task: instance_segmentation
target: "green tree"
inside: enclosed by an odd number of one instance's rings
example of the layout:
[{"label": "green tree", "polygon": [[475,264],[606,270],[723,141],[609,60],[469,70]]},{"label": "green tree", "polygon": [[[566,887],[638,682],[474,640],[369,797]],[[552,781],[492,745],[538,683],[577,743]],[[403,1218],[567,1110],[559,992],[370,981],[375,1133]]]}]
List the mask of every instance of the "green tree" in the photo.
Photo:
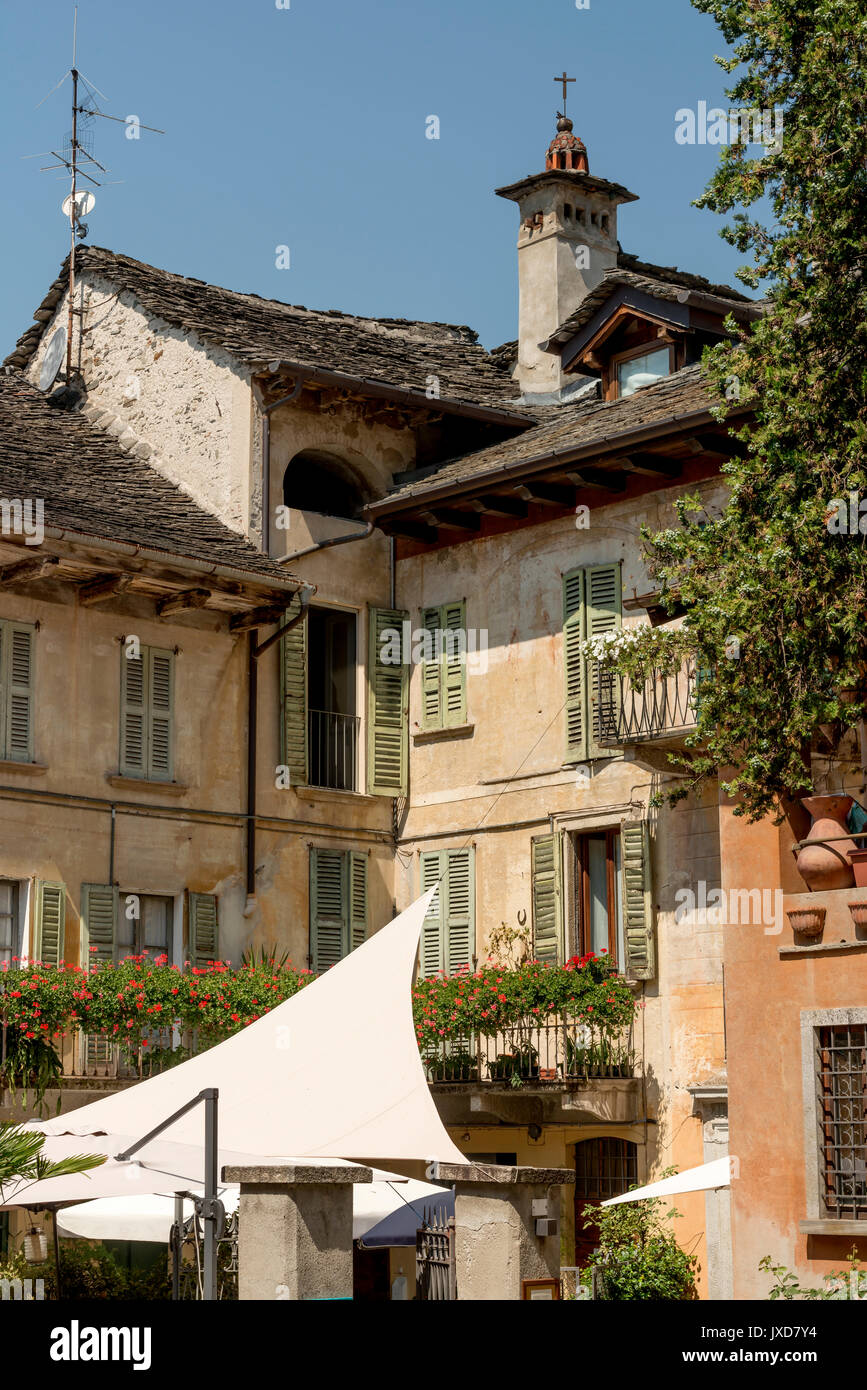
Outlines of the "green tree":
[{"label": "green tree", "polygon": [[677,799],[707,778],[720,776],[742,813],[754,820],[812,788],[810,747],[817,726],[832,727],[835,740],[867,712],[865,693],[867,566],[864,533],[842,529],[836,501],[867,497],[867,280],[867,10],[843,0],[691,0],[697,9],[714,17],[731,51],[716,61],[736,78],[728,93],[732,108],[777,113],[783,138],[765,147],[735,142],[723,147],[719,165],[697,205],[733,218],[720,235],[751,258],[737,273],[747,285],[768,289],[767,314],[747,329],[730,322],[731,339],[705,352],[705,371],[719,399],[717,417],[724,420],[735,403],[752,411],[751,426],[733,431],[749,448],[724,467],[730,498],[722,514],[709,515],[696,495],[678,503],[678,526],[649,538],[650,562],[664,592],[686,604],[697,664],[704,674],[690,772],[671,797]]},{"label": "green tree", "polygon": [[[605,1301],[669,1301],[692,1300],[698,1297],[695,1281],[699,1266],[696,1257],[685,1252],[679,1245],[667,1220],[681,1215],[673,1208],[666,1210],[662,1198],[646,1198],[610,1207],[598,1206],[584,1208],[584,1226],[599,1229],[599,1244],[590,1259],[590,1268],[597,1271],[598,1296]],[[671,1176],[677,1170],[668,1168],[663,1176]]]}]

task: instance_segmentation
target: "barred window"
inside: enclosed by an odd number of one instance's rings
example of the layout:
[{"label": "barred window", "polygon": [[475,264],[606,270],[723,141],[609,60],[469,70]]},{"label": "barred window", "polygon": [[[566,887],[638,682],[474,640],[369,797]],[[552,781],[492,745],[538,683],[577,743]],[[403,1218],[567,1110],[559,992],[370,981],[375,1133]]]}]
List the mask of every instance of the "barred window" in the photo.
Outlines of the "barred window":
[{"label": "barred window", "polygon": [[826,1217],[833,1220],[863,1220],[867,1227],[867,1023],[819,1027],[817,1031],[817,1070],[819,1090],[820,1176]]}]

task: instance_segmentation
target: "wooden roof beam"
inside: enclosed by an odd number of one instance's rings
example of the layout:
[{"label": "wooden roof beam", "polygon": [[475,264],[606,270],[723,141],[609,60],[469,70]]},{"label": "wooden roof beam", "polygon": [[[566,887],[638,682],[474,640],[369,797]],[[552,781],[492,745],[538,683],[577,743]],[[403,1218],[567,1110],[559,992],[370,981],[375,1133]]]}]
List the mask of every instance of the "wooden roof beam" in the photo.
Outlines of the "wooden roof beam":
[{"label": "wooden roof beam", "polygon": [[532,502],[542,505],[558,507],[572,507],[574,504],[575,488],[560,484],[534,481],[530,483],[517,485],[514,489],[516,496],[528,502]]},{"label": "wooden roof beam", "polygon": [[440,508],[423,513],[419,513],[420,517],[431,525],[476,532],[480,530],[481,518],[477,512],[468,512],[445,508]]},{"label": "wooden roof beam", "polygon": [[387,528],[390,533],[410,539],[430,543],[436,541],[438,532],[436,527],[425,523],[406,520],[394,520],[388,519]]},{"label": "wooden roof beam", "polygon": [[264,606],[252,609],[244,613],[235,614],[230,620],[229,625],[230,632],[238,632],[276,623],[282,619],[286,611],[286,605],[281,606]]},{"label": "wooden roof beam", "polygon": [[15,562],[0,569],[0,585],[28,582],[46,577],[51,574],[58,563],[58,556],[36,556]]},{"label": "wooden roof beam", "polygon": [[203,608],[212,596],[211,590],[204,588],[193,588],[181,591],[158,601],[156,606],[157,616],[161,618],[168,617],[183,611]]},{"label": "wooden roof beam", "polygon": [[626,461],[632,472],[652,476],[659,476],[669,478],[678,478],[682,472],[682,465],[680,461],[664,458],[662,456],[645,452],[637,452],[626,456]]},{"label": "wooden roof beam", "polygon": [[480,513],[513,519],[525,519],[528,515],[528,508],[527,503],[517,498],[492,495],[485,495],[480,497],[469,499],[471,506]]},{"label": "wooden roof beam", "polygon": [[609,470],[593,467],[588,467],[574,470],[566,470],[566,474],[578,487],[585,487],[598,488],[615,493],[624,492],[626,485],[626,474],[621,470]]},{"label": "wooden roof beam", "polygon": [[80,605],[84,607],[94,606],[124,592],[129,586],[132,581],[132,575],[114,573],[101,576],[82,584],[78,590],[78,597]]},{"label": "wooden roof beam", "polygon": [[734,457],[743,458],[748,456],[748,447],[745,443],[726,434],[701,433],[689,437],[685,442],[690,445],[696,446],[699,451],[706,453],[710,453],[723,457]]}]

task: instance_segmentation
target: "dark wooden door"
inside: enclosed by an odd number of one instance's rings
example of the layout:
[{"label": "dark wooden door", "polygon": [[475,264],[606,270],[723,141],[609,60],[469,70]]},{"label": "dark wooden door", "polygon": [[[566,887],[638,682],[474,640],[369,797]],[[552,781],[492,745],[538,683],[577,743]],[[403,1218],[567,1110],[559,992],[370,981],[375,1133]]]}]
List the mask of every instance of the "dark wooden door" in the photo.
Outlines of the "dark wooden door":
[{"label": "dark wooden door", "polygon": [[637,1146],[632,1142],[616,1137],[599,1137],[576,1143],[575,1151],[576,1186],[574,1203],[575,1215],[575,1264],[583,1269],[599,1242],[599,1226],[584,1227],[584,1209],[627,1191],[637,1180]]}]

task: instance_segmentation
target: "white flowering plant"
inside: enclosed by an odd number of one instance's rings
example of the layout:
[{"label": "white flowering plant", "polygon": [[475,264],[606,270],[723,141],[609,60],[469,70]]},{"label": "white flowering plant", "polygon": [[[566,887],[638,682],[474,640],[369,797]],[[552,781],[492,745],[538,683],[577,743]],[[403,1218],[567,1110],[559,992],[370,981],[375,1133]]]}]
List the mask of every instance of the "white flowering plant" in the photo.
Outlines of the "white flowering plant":
[{"label": "white flowering plant", "polygon": [[652,671],[670,676],[680,669],[684,659],[695,649],[685,626],[675,630],[652,627],[647,623],[605,632],[584,640],[581,645],[582,653],[586,659],[604,668],[615,669],[634,682],[643,682]]}]

